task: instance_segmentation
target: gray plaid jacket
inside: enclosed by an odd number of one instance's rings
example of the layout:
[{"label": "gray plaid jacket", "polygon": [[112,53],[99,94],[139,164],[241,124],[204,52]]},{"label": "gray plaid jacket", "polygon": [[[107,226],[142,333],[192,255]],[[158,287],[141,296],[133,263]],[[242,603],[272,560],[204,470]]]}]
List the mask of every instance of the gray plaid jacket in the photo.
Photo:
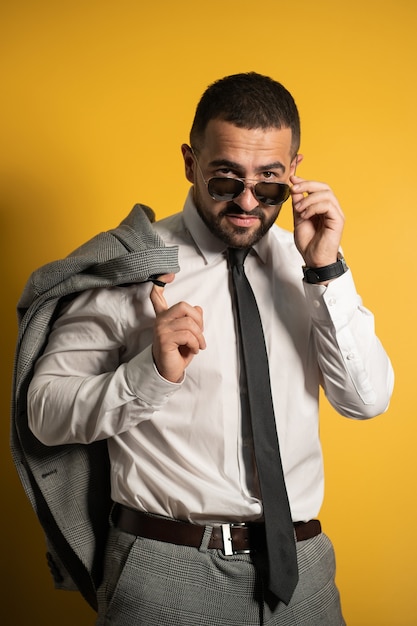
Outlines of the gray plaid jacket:
[{"label": "gray plaid jacket", "polygon": [[61,301],[87,289],[148,281],[152,276],[179,271],[177,246],[167,247],[153,228],[154,214],[151,208],[137,204],[117,228],[97,235],[65,258],[48,264],[38,269],[30,276],[18,304],[18,334],[14,365],[11,416],[11,447],[13,459],[21,481],[44,531],[48,548],[47,558],[57,589],[78,589],[93,608],[97,609],[96,590],[101,581],[103,548],[107,533],[110,507],[109,464],[106,441],[102,441],[87,445],[76,444],[48,447],[39,442],[29,429],[27,417],[27,392],[35,362],[43,349]]}]

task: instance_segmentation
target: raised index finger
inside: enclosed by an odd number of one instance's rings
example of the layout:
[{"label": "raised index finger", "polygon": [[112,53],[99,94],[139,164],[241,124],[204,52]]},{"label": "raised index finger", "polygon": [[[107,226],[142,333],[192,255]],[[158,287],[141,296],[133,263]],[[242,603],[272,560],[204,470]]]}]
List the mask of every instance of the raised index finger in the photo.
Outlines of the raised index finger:
[{"label": "raised index finger", "polygon": [[160,314],[168,309],[168,305],[164,296],[164,291],[165,283],[171,282],[175,278],[175,274],[168,274],[160,276],[155,280],[150,294],[150,298],[156,315]]}]

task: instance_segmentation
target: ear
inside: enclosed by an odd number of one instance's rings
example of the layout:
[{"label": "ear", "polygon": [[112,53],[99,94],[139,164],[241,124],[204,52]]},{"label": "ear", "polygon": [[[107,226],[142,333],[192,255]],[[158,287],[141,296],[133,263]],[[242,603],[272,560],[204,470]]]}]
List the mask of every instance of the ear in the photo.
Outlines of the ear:
[{"label": "ear", "polygon": [[297,170],[298,165],[303,161],[304,157],[305,156],[301,154],[297,154],[291,163],[290,168],[290,175],[295,175]]},{"label": "ear", "polygon": [[187,179],[190,183],[194,184],[194,169],[195,163],[193,155],[190,146],[186,144],[182,144],[181,149],[182,155],[184,160],[185,170],[185,175]]}]

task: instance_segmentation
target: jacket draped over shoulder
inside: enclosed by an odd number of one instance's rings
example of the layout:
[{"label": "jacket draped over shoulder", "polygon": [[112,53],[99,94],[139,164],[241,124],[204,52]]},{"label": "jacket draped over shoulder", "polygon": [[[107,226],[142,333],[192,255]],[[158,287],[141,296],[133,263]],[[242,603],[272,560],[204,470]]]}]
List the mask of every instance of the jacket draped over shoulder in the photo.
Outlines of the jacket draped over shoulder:
[{"label": "jacket draped over shoulder", "polygon": [[18,336],[14,362],[11,416],[11,447],[13,459],[25,491],[43,528],[48,548],[47,560],[57,588],[69,590],[78,589],[93,608],[97,609],[96,590],[101,581],[103,548],[108,529],[108,519],[111,505],[107,443],[102,441],[89,445],[74,444],[48,447],[37,440],[28,427],[27,410],[27,392],[36,360],[41,354],[62,299],[72,297],[84,290],[146,281],[161,274],[178,272],[178,248],[166,246],[151,224],[154,220],[154,212],[149,207],[137,204],[117,228],[97,235],[63,259],[48,263],[32,273],[18,303]]}]

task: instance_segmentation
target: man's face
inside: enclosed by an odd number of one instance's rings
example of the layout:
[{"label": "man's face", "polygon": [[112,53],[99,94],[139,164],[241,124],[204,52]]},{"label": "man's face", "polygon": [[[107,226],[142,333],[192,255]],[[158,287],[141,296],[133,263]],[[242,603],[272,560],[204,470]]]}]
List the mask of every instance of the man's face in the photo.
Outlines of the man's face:
[{"label": "man's face", "polygon": [[[278,216],[281,206],[267,206],[259,203],[253,194],[251,189],[254,182],[281,182],[288,183],[290,175],[295,171],[296,159],[291,159],[291,132],[290,128],[276,129],[243,129],[223,120],[210,120],[196,158],[187,146],[182,147],[186,170],[187,179],[194,184],[194,201],[199,214],[212,233],[229,246],[238,247],[248,247],[259,241],[272,225]],[[215,201],[209,194],[205,182],[211,178],[223,176],[250,179],[248,184],[240,195],[231,201]]]}]

